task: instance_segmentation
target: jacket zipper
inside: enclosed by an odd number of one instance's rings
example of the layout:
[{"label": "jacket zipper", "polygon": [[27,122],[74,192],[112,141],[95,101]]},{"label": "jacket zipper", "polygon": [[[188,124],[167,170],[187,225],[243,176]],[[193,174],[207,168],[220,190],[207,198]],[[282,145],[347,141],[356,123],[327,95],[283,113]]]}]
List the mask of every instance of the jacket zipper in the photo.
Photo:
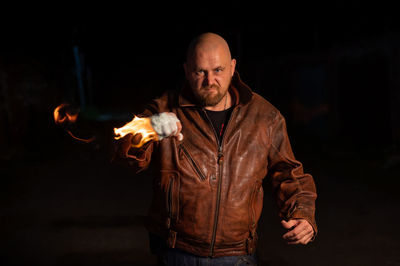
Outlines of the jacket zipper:
[{"label": "jacket zipper", "polygon": [[221,196],[222,173],[223,155],[223,143],[228,127],[230,124],[231,119],[234,113],[235,109],[232,112],[230,116],[223,135],[222,138],[221,143],[219,140],[218,135],[209,117],[203,107],[203,109],[202,110],[207,118],[214,132],[216,138],[218,151],[218,160],[217,160],[219,167],[219,175],[217,189],[217,195],[216,208],[214,217],[214,221],[212,237],[210,251],[209,255],[211,258],[214,254],[214,250],[216,234],[219,212]]},{"label": "jacket zipper", "polygon": [[199,175],[200,179],[204,181],[206,178],[202,171],[200,169],[197,164],[192,157],[189,152],[188,152],[183,144],[180,144],[180,147],[183,151],[185,155],[189,160],[192,164],[192,165],[197,173]]}]

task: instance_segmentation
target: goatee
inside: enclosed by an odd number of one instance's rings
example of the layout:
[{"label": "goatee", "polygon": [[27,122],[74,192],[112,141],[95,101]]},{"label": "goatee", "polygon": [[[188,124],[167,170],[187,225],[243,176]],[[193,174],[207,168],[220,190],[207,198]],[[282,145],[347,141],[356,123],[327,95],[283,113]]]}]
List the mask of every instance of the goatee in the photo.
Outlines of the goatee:
[{"label": "goatee", "polygon": [[[213,85],[209,86],[205,86],[201,88],[200,92],[195,93],[196,97],[199,102],[201,106],[214,106],[218,104],[225,96],[227,92],[223,93],[222,92],[220,87],[216,85]],[[216,94],[212,94],[208,93],[209,88],[210,89],[214,89],[218,92]]]}]

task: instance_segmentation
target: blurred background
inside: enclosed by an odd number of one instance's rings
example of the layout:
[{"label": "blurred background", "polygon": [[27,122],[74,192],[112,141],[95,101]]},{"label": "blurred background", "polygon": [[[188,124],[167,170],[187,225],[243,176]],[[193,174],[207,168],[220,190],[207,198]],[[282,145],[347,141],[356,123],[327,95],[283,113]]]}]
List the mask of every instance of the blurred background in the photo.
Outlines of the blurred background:
[{"label": "blurred background", "polygon": [[[354,0],[304,4],[276,3],[255,4],[243,1],[233,1],[229,3],[159,4],[155,2],[140,5],[80,6],[72,3],[42,6],[36,3],[30,6],[3,8],[0,37],[0,124],[1,240],[0,265],[155,265],[155,259],[149,252],[147,234],[143,225],[151,195],[151,171],[135,175],[128,169],[110,163],[113,146],[112,129],[130,121],[146,102],[167,90],[179,88],[184,78],[182,66],[187,45],[197,35],[204,32],[216,32],[228,41],[242,80],[279,109],[287,120],[289,136],[296,156],[314,177],[319,195],[317,202],[317,221],[320,231],[316,241],[306,246],[288,246],[281,239],[282,231],[272,196],[266,192],[264,211],[259,225],[260,243],[258,250],[261,265],[400,265],[398,221],[400,162],[400,22],[393,4],[382,2],[373,4]],[[80,110],[77,123],[70,129],[80,138],[96,138],[91,143],[84,143],[71,138],[64,127],[54,124],[53,111],[60,103],[70,103]]]}]

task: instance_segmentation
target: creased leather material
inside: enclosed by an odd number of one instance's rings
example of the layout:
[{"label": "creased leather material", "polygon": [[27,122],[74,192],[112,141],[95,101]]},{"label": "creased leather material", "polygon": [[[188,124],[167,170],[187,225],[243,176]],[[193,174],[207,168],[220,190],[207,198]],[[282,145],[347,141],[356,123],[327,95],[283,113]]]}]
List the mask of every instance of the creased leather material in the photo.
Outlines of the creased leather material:
[{"label": "creased leather material", "polygon": [[163,237],[169,245],[200,256],[209,256],[214,257],[255,253],[258,236],[256,230],[262,209],[263,199],[263,191],[262,182],[264,178],[270,178],[276,194],[280,217],[284,219],[299,218],[307,219],[313,227],[316,235],[317,229],[314,216],[315,211],[316,189],[312,176],[303,172],[302,164],[295,159],[289,142],[284,118],[276,108],[242,82],[236,71],[232,79],[230,92],[235,100],[235,106],[225,132],[220,149],[213,128],[204,111],[192,100],[189,89],[185,88],[180,92],[168,92],[152,102],[141,116],[150,116],[156,113],[167,112],[174,112],[182,124],[183,141],[179,141],[174,138],[166,138],[159,142],[152,142],[139,149],[135,149],[126,144],[129,140],[121,140],[118,151],[119,157],[125,159],[137,172],[146,169],[151,163],[154,168],[154,189],[153,198],[149,212],[147,228],[153,233]]}]

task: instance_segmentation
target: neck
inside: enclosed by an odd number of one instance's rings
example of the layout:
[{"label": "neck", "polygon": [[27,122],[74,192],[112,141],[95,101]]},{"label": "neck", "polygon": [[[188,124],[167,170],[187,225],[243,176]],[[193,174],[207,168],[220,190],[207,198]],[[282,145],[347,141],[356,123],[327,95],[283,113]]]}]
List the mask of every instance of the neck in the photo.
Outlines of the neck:
[{"label": "neck", "polygon": [[227,109],[231,107],[232,105],[232,98],[228,90],[226,94],[218,104],[214,106],[206,106],[205,108],[206,110],[215,111],[222,111]]}]

